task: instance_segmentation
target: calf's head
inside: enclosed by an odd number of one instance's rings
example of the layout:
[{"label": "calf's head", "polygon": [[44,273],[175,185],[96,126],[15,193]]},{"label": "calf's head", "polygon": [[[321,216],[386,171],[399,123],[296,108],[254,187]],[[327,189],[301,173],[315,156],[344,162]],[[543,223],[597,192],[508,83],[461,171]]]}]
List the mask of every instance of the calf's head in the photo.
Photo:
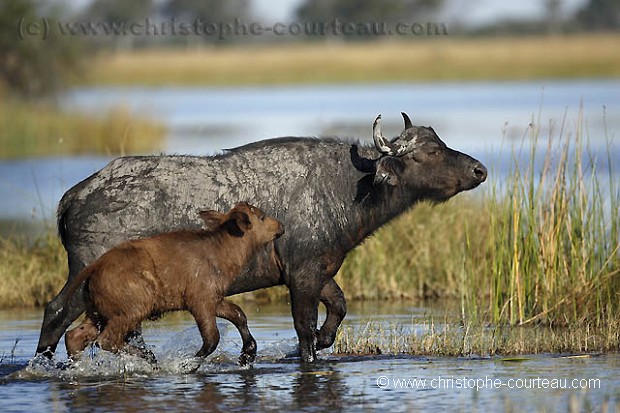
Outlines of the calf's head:
[{"label": "calf's head", "polygon": [[238,237],[248,236],[252,237],[256,244],[266,244],[280,237],[284,232],[284,226],[276,219],[266,215],[262,210],[245,202],[241,202],[236,205],[227,213],[223,213],[213,210],[201,211],[199,214],[203,220],[207,229],[213,231],[224,231],[233,236]]},{"label": "calf's head", "polygon": [[467,155],[447,147],[431,127],[414,126],[407,114],[402,113],[406,127],[401,134],[392,140],[388,140],[383,136],[380,125],[381,115],[376,118],[373,125],[373,137],[376,149],[383,155],[375,161],[375,170],[374,185],[380,185],[399,186],[416,192],[426,198],[437,201],[443,201],[462,191],[473,189],[486,180],[487,171],[483,164]]}]

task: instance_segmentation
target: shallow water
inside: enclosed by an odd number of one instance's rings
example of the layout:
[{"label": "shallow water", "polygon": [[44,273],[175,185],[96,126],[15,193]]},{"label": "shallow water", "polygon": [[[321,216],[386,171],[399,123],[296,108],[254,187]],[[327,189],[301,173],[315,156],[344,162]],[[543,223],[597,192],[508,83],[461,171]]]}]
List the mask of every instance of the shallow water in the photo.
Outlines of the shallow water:
[{"label": "shallow water", "polygon": [[[620,406],[620,356],[615,354],[573,358],[566,355],[540,355],[515,358],[464,358],[393,355],[367,356],[341,356],[324,349],[317,364],[307,367],[300,365],[295,357],[296,341],[288,306],[242,303],[259,346],[257,361],[248,369],[236,365],[240,341],[235,328],[223,322],[218,324],[223,338],[218,349],[194,374],[183,371],[192,365],[192,354],[200,346],[200,337],[190,317],[176,316],[145,324],[145,339],[158,358],[160,368],[156,371],[140,360],[127,356],[118,356],[99,351],[90,351],[79,363],[69,366],[62,350],[52,363],[31,359],[38,337],[42,311],[0,311],[0,412],[38,411],[71,412],[187,411],[194,410],[235,412],[248,411],[343,411],[376,410],[413,411],[417,410],[484,411],[616,411]],[[441,314],[443,310],[414,307],[404,304],[375,303],[363,305],[353,303],[345,323],[351,325],[365,324],[371,318],[374,322],[399,323],[415,330],[426,314]],[[16,338],[20,340],[12,352]]]}]

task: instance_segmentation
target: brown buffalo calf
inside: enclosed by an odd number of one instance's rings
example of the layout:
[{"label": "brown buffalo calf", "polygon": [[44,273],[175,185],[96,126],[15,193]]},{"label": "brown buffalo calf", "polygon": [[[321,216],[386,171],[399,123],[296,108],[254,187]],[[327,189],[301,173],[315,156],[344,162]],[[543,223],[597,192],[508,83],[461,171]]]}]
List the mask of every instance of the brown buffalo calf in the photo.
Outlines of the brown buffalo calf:
[{"label": "brown buffalo calf", "polygon": [[[227,289],[258,249],[265,246],[283,234],[283,227],[276,219],[266,216],[261,210],[246,203],[239,203],[226,214],[215,211],[204,211],[199,214],[206,224],[207,230],[182,230],[126,242],[111,249],[82,271],[72,283],[70,297],[82,282],[87,281],[88,300],[85,320],[81,325],[67,333],[65,338],[68,355],[74,359],[93,340],[103,349],[114,352],[124,349],[155,361],[149,350],[127,344],[130,334],[139,330],[143,319],[154,318],[168,311],[187,310],[195,317],[204,344],[195,356],[205,357],[214,351],[219,341],[219,333],[216,326],[216,316],[232,321],[241,334],[243,346],[239,362],[244,365],[252,361],[256,354],[256,343],[249,331],[245,314],[238,306],[224,299]],[[273,247],[273,260],[279,260]]]}]

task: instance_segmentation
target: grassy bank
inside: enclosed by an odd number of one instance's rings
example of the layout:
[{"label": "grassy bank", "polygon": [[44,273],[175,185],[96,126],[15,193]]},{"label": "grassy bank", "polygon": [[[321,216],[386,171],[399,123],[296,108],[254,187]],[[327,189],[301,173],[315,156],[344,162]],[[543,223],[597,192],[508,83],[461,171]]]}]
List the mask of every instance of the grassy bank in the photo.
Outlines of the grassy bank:
[{"label": "grassy bank", "polygon": [[588,322],[559,327],[543,326],[526,326],[488,325],[477,322],[467,322],[461,325],[458,320],[450,319],[436,320],[430,319],[418,325],[386,325],[371,321],[360,327],[344,326],[339,330],[333,350],[335,354],[349,355],[394,354],[428,355],[437,356],[485,356],[551,353],[593,353],[618,351],[620,344],[620,325],[617,320],[613,324],[603,325]]},{"label": "grassy bank", "polygon": [[77,113],[66,112],[49,105],[34,104],[8,99],[0,99],[0,159],[8,159],[27,156],[31,157],[60,155],[103,154],[113,155],[151,152],[162,146],[165,133],[164,127],[153,121],[137,118],[124,109],[112,110],[98,117]]},{"label": "grassy bank", "polygon": [[57,293],[66,280],[67,274],[66,253],[55,233],[50,230],[49,234],[40,237],[32,243],[14,238],[0,238],[0,291],[0,308],[44,306]]},{"label": "grassy bank", "polygon": [[221,85],[318,83],[341,82],[487,80],[551,78],[620,77],[620,55],[616,51],[620,34],[582,34],[572,36],[540,36],[509,38],[459,38],[454,36],[436,37],[418,41],[392,41],[368,43],[302,43],[278,45],[253,45],[193,50],[149,50],[99,55],[82,84],[93,85]]}]

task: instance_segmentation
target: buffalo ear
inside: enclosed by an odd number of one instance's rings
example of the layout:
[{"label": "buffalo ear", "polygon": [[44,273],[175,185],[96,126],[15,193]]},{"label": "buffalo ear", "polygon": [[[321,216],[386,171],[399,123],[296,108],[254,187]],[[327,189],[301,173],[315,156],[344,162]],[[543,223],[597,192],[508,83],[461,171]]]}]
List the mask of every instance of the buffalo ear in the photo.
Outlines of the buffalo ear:
[{"label": "buffalo ear", "polygon": [[242,211],[237,210],[233,210],[228,217],[227,222],[234,222],[241,232],[244,233],[252,229],[252,224],[250,218],[248,214]]},{"label": "buffalo ear", "polygon": [[226,214],[213,210],[207,210],[205,211],[200,211],[199,214],[205,225],[206,229],[213,231],[220,227],[223,223],[226,217]]},{"label": "buffalo ear", "polygon": [[405,167],[404,162],[399,158],[391,156],[385,156],[376,161],[376,170],[373,182],[374,185],[385,184],[393,186],[398,185],[400,177]]}]

